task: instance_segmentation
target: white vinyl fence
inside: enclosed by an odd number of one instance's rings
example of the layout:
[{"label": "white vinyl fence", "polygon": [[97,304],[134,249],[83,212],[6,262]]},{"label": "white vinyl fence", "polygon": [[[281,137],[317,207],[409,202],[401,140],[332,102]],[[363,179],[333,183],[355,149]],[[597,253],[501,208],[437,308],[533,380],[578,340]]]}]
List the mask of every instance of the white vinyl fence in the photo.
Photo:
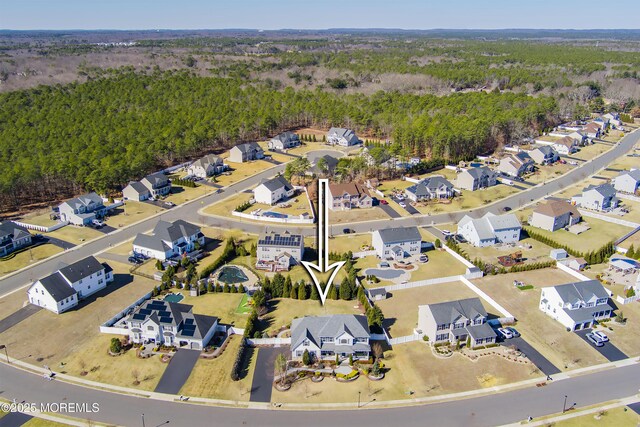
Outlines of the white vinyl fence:
[{"label": "white vinyl fence", "polygon": [[67,221],[58,223],[52,226],[48,227],[22,222],[16,221],[14,221],[16,224],[25,228],[46,233],[48,233],[54,231],[63,227],[69,224],[69,222]]},{"label": "white vinyl fence", "polygon": [[250,214],[242,212],[238,212],[234,210],[231,215],[235,216],[254,220],[266,222],[272,222],[292,224],[313,224],[316,220],[313,218],[299,218],[294,217],[280,218],[270,217]]},{"label": "white vinyl fence", "polygon": [[283,345],[291,345],[291,338],[247,338],[246,341],[249,345],[272,345],[276,346]]}]

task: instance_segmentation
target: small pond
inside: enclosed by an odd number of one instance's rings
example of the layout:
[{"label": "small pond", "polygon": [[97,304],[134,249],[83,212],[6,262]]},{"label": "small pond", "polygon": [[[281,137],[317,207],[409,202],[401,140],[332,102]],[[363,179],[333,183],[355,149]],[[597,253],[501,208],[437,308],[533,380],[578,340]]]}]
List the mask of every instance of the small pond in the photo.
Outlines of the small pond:
[{"label": "small pond", "polygon": [[233,266],[224,266],[220,271],[217,278],[221,282],[228,284],[244,283],[249,280],[246,274],[240,268]]},{"label": "small pond", "polygon": [[393,279],[402,276],[404,272],[401,270],[381,269],[377,269],[372,268],[364,270],[364,275],[372,275],[377,277],[381,279]]},{"label": "small pond", "polygon": [[168,302],[175,303],[179,303],[185,297],[180,293],[170,293],[172,294],[167,294],[163,299]]}]

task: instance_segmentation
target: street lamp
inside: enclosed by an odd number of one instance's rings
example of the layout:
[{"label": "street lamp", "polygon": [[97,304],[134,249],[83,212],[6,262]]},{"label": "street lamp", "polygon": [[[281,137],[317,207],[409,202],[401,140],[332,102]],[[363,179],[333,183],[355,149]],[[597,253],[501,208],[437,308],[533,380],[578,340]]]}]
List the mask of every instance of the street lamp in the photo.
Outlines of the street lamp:
[{"label": "street lamp", "polygon": [[569,396],[565,395],[564,398],[563,409],[562,413],[564,414],[566,411],[566,407],[567,397]]},{"label": "street lamp", "polygon": [[360,408],[360,401],[361,391],[358,391],[358,408]]},{"label": "street lamp", "polygon": [[145,427],[145,422],[144,413],[141,414],[142,422],[142,426]]},{"label": "street lamp", "polygon": [[7,354],[7,349],[6,345],[0,345],[0,350],[4,349],[5,354],[7,361],[8,365],[9,364],[11,363],[9,359],[8,352]]}]

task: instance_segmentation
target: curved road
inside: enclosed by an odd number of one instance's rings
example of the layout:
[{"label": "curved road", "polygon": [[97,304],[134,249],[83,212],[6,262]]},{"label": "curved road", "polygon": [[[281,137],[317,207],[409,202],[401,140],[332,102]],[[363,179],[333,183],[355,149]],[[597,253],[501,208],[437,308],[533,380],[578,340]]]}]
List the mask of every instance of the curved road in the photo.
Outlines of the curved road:
[{"label": "curved road", "polygon": [[[394,226],[421,226],[457,222],[467,213],[477,218],[488,212],[499,213],[505,205],[515,209],[581,181],[630,151],[640,139],[640,132],[634,132],[627,135],[616,145],[602,155],[575,168],[566,174],[545,184],[536,186],[499,201],[488,207],[481,207],[468,212],[459,212],[431,215],[427,215],[342,224],[331,227],[330,235],[340,234],[343,228],[350,228],[359,233],[387,227],[392,220]],[[271,224],[262,224],[234,218],[223,218],[200,215],[197,211],[207,205],[218,202],[234,194],[240,193],[255,186],[262,180],[284,171],[286,164],[282,164],[224,188],[223,193],[209,195],[163,212],[160,218],[166,221],[173,221],[179,219],[225,228],[238,228],[250,233],[258,234],[266,230],[287,230],[314,237],[316,233],[315,227],[296,227]],[[74,248],[23,271],[6,277],[0,281],[0,295],[10,292],[49,274],[57,269],[60,262],[71,263],[79,260],[89,254],[95,254],[124,242],[137,234],[152,229],[159,218],[153,217],[136,224],[122,229],[90,242],[79,248]],[[335,150],[319,150],[307,154],[308,157],[316,157],[325,154],[337,155]]]},{"label": "curved road", "polygon": [[[38,404],[64,402],[78,404],[99,402],[99,412],[86,414],[70,412],[69,416],[118,425],[141,425],[141,414],[145,414],[146,426],[160,426],[168,421],[170,426],[238,425],[255,426],[338,426],[347,424],[353,427],[388,426],[400,423],[404,426],[444,425],[467,426],[490,426],[519,422],[530,416],[535,418],[561,412],[565,397],[568,396],[567,407],[576,403],[576,408],[592,405],[637,394],[640,383],[640,364],[634,364],[558,381],[543,387],[530,387],[508,392],[427,405],[384,409],[366,409],[367,398],[363,396],[364,409],[360,409],[357,415],[352,410],[290,411],[284,409],[254,410],[239,408],[223,408],[129,396],[74,385],[59,381],[45,381],[42,377],[0,363],[0,395],[6,399]],[[352,404],[358,397],[353,396]]]}]

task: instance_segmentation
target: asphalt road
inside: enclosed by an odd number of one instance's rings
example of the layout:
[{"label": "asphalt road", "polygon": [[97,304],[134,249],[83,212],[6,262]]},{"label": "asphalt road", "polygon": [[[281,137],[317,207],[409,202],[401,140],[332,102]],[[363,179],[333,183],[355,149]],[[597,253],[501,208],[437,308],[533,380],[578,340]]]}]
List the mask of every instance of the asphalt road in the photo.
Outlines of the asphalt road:
[{"label": "asphalt road", "polygon": [[593,331],[590,329],[586,329],[574,332],[583,339],[586,343],[592,347],[608,360],[612,362],[623,360],[629,357],[614,345],[610,342],[606,342],[602,347],[598,347],[592,344],[585,336]]},{"label": "asphalt road", "polygon": [[[351,427],[362,427],[398,425],[409,426],[440,425],[453,426],[491,426],[519,422],[530,416],[535,418],[562,411],[565,394],[571,404],[576,402],[576,409],[637,394],[640,383],[640,365],[636,364],[597,372],[564,380],[552,381],[543,387],[530,387],[503,393],[496,392],[483,396],[427,405],[384,409],[366,409],[368,400],[363,397],[363,407],[357,415],[352,411],[333,410],[329,411],[248,410],[239,408],[213,407],[202,405],[142,398],[82,387],[57,380],[47,381],[39,375],[28,373],[0,363],[0,392],[4,399],[37,403],[69,402],[79,404],[99,403],[99,411],[91,413],[73,413],[69,416],[118,425],[141,425],[141,417],[144,413],[146,425],[155,427],[169,421],[171,427],[180,426],[189,427],[211,425],[278,426],[311,426],[344,425],[346,419]],[[357,394],[350,402],[357,402]]]}]

